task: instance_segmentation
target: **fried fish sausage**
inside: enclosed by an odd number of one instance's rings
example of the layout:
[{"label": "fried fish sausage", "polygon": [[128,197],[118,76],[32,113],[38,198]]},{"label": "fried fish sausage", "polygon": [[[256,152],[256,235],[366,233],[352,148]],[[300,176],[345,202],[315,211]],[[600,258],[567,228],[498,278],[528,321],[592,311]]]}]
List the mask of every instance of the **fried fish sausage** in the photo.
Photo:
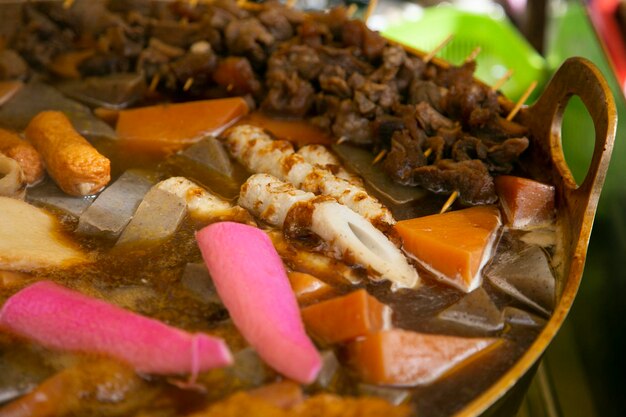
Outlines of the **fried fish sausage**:
[{"label": "fried fish sausage", "polygon": [[26,183],[31,185],[40,181],[44,175],[44,166],[42,158],[35,148],[28,142],[20,138],[16,133],[6,130],[0,128],[0,153],[8,157],[17,161],[23,172]]},{"label": "fried fish sausage", "polygon": [[46,165],[49,174],[64,192],[76,196],[90,195],[99,191],[110,182],[110,161],[102,155],[84,138],[74,129],[69,120],[63,113],[56,111],[43,111],[31,120],[25,131],[25,136],[41,154]]}]

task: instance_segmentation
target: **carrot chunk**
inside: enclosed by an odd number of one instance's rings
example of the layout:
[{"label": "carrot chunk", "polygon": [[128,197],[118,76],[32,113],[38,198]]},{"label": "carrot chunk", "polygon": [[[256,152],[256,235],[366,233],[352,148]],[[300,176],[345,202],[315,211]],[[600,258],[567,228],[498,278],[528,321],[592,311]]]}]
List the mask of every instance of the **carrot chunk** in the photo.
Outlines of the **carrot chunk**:
[{"label": "carrot chunk", "polygon": [[495,178],[495,183],[496,191],[500,199],[507,222],[509,226],[516,229],[543,226],[549,224],[554,220],[555,210],[555,190],[553,186],[545,184],[532,180],[513,176],[503,175]]},{"label": "carrot chunk", "polygon": [[166,104],[121,111],[119,114],[116,129],[120,138],[134,150],[161,153],[165,153],[177,151],[207,135],[216,134],[240,117],[248,112],[247,103],[241,98],[236,97],[232,98],[199,101],[175,104]]},{"label": "carrot chunk", "polygon": [[477,206],[470,208],[446,213],[427,216],[398,222],[394,227],[402,238],[404,249],[414,256],[440,279],[468,293],[478,287],[481,281],[480,271],[491,256],[493,244],[497,236],[497,231],[501,223],[499,211],[496,206]]},{"label": "carrot chunk", "polygon": [[309,274],[300,272],[289,272],[288,276],[291,286],[296,296],[296,298],[300,304],[305,304],[309,302],[320,298],[331,293],[332,291],[332,287],[319,279]]},{"label": "carrot chunk", "polygon": [[348,345],[348,361],[351,366],[365,382],[376,384],[407,386],[428,384],[459,367],[468,363],[478,357],[478,353],[483,353],[500,344],[500,339],[492,338],[468,338],[420,333],[398,329],[377,332],[356,340]]},{"label": "carrot chunk", "polygon": [[389,327],[391,313],[391,309],[370,295],[362,288],[347,295],[335,298],[308,306],[301,311],[303,320],[310,334],[322,343],[329,344],[347,341]]},{"label": "carrot chunk", "polygon": [[242,119],[238,124],[247,124],[262,128],[272,133],[275,137],[295,143],[299,146],[303,146],[309,144],[321,144],[330,145],[333,139],[321,129],[305,120],[301,119],[280,119],[267,116],[259,112],[254,112]]}]

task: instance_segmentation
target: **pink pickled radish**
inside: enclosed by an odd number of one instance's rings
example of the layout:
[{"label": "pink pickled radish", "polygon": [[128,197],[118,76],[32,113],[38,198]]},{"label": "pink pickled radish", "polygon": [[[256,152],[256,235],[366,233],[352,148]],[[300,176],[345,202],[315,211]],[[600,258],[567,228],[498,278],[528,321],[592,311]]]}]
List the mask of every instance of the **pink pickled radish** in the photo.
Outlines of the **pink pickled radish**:
[{"label": "pink pickled radish", "polygon": [[321,367],[321,356],[305,332],[296,299],[289,282],[282,261],[267,235],[259,229],[238,223],[223,222],[207,226],[196,234],[197,241],[218,293],[238,329],[266,363],[285,376],[301,383],[310,383],[314,381]]},{"label": "pink pickled radish", "polygon": [[159,374],[197,373],[217,367],[227,366],[233,362],[231,353],[223,340],[203,334],[191,334],[150,318],[145,317],[63,287],[49,281],[41,281],[23,289],[8,299],[0,311],[0,328],[34,341],[46,347],[54,349],[105,354],[127,363],[140,372]]}]

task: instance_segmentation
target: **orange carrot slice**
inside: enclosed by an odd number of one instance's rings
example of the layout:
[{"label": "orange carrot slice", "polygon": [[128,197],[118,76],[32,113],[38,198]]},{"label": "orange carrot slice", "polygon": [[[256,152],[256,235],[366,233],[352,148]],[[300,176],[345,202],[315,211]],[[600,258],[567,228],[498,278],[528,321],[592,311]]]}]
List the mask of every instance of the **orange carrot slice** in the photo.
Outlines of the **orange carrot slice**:
[{"label": "orange carrot slice", "polygon": [[391,309],[370,295],[362,288],[347,295],[335,298],[308,306],[301,311],[303,320],[310,334],[316,339],[323,343],[329,344],[347,341],[389,327],[390,323]]},{"label": "orange carrot slice", "polygon": [[418,333],[399,329],[393,329],[374,333],[356,340],[348,345],[348,362],[364,381],[369,383],[402,386],[422,385],[430,383],[477,358],[479,353],[484,353],[499,345],[500,339],[492,338],[464,338],[460,337]]},{"label": "orange carrot slice", "polygon": [[491,256],[491,251],[501,222],[498,208],[494,206],[478,206],[470,208],[446,213],[427,216],[398,222],[394,227],[402,238],[404,249],[412,255],[440,279],[468,293],[478,287],[481,282],[480,271]]},{"label": "orange carrot slice", "polygon": [[322,144],[329,145],[333,142],[332,137],[321,129],[305,120],[301,119],[279,119],[270,117],[258,112],[254,112],[241,120],[240,124],[247,124],[262,128],[270,132],[279,139],[287,140],[301,146],[309,144]]},{"label": "orange carrot slice", "polygon": [[545,184],[532,180],[513,176],[503,175],[495,178],[495,183],[496,191],[500,199],[507,222],[510,227],[518,229],[542,226],[550,224],[554,220],[555,212],[555,190],[553,186]]},{"label": "orange carrot slice", "polygon": [[241,98],[235,97],[233,98],[199,101],[175,104],[166,104],[140,108],[124,110],[119,113],[116,129],[119,136],[132,150],[149,151],[160,153],[165,153],[177,151],[207,135],[217,135],[236,120],[248,112],[247,103]]},{"label": "orange carrot slice", "polygon": [[309,274],[300,272],[289,272],[288,275],[289,281],[298,301],[300,304],[307,303],[325,296],[332,292],[332,287],[319,279]]}]

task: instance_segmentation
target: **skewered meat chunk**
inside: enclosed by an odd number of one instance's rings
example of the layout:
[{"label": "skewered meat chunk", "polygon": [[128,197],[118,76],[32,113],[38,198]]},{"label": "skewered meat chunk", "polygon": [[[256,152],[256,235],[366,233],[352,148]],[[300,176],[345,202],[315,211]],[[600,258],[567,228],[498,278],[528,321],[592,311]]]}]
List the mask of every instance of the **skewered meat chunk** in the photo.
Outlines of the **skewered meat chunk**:
[{"label": "skewered meat chunk", "polygon": [[317,197],[313,194],[298,190],[289,184],[267,174],[256,174],[249,178],[241,189],[239,204],[258,217],[276,227],[282,227],[286,234],[314,234],[327,246],[326,251],[336,259],[341,259],[349,263],[362,266],[376,279],[386,279],[392,282],[392,289],[417,287],[419,280],[418,274],[401,252],[387,237],[364,218],[347,207],[328,197]]},{"label": "skewered meat chunk", "polygon": [[376,225],[382,228],[395,223],[391,213],[379,202],[362,189],[341,178],[334,175],[329,171],[315,166],[307,162],[299,155],[294,153],[293,145],[286,141],[274,140],[261,129],[252,126],[242,125],[235,128],[229,133],[226,139],[229,150],[234,157],[251,171],[259,173],[268,173],[282,180],[290,182],[294,187],[317,194],[333,197],[340,203],[349,207]]}]

